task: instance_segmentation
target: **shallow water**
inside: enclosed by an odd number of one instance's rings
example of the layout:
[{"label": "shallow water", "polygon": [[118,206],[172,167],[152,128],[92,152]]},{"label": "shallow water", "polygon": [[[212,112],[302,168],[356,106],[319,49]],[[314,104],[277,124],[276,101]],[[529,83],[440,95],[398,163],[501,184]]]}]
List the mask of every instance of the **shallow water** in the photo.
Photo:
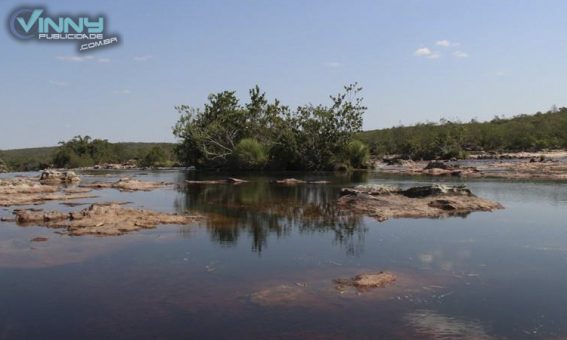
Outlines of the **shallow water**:
[{"label": "shallow water", "polygon": [[[209,218],[197,226],[166,226],[116,237],[71,237],[59,234],[57,230],[0,223],[0,339],[8,338],[232,338],[418,338],[439,339],[464,338],[567,338],[567,222],[567,187],[566,183],[471,180],[466,183],[476,195],[501,202],[507,209],[491,213],[473,213],[465,218],[429,219],[400,219],[381,222],[336,210],[334,203],[341,187],[365,183],[387,183],[409,186],[434,180],[459,181],[455,179],[386,176],[373,173],[358,173],[351,175],[285,173],[264,175],[234,174],[251,182],[238,185],[202,185],[125,194],[114,190],[95,191],[99,198],[80,200],[86,203],[111,200],[128,201],[134,206],[169,212],[199,213]],[[397,274],[399,279],[393,287],[363,291],[337,291],[332,280],[383,269]],[[127,172],[139,179],[183,183],[184,179],[223,178],[226,174],[200,175],[192,172]],[[303,184],[295,186],[273,185],[269,180],[288,177],[328,181],[332,184]],[[86,176],[83,181],[114,180],[125,173],[111,173],[107,176]],[[75,209],[51,202],[41,208],[64,210]],[[47,242],[29,242],[36,236],[48,237]],[[0,208],[0,216],[10,214],[11,210]]]}]

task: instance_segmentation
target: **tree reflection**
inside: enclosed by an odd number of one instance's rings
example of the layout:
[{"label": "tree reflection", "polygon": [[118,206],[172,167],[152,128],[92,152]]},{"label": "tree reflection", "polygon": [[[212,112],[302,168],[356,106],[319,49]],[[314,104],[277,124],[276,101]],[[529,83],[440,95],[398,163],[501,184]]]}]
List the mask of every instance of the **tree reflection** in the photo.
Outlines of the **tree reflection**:
[{"label": "tree reflection", "polygon": [[356,254],[362,251],[364,233],[367,229],[363,226],[361,217],[348,212],[338,210],[335,203],[341,187],[348,183],[365,181],[364,175],[359,173],[354,179],[348,176],[333,178],[333,184],[302,184],[291,186],[273,184],[266,177],[250,178],[250,182],[237,185],[227,184],[205,185],[190,185],[179,188],[185,195],[176,202],[177,210],[203,214],[207,216],[205,224],[210,233],[212,239],[222,245],[229,246],[235,245],[243,234],[250,236],[252,251],[260,252],[266,248],[269,237],[280,237],[290,234],[294,229],[301,233],[333,233],[335,242],[344,247],[349,254]]}]

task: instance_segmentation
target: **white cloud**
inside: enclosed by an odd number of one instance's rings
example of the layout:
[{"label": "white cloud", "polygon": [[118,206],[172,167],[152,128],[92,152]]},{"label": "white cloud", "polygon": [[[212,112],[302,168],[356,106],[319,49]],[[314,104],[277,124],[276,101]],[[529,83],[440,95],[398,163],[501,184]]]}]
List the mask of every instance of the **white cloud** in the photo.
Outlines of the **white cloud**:
[{"label": "white cloud", "polygon": [[56,59],[61,61],[68,62],[81,62],[88,61],[94,59],[94,57],[90,56],[57,56]]},{"label": "white cloud", "polygon": [[50,80],[49,83],[56,86],[64,87],[70,85],[66,82],[53,80]]},{"label": "white cloud", "polygon": [[433,51],[430,49],[426,47],[425,47],[417,49],[414,53],[414,56],[421,57],[423,57],[431,59],[436,59],[440,57],[441,55],[437,52]]},{"label": "white cloud", "polygon": [[338,62],[332,61],[328,62],[325,62],[324,65],[325,67],[332,68],[337,68],[342,67],[342,64]]},{"label": "white cloud", "polygon": [[436,44],[437,46],[448,47],[452,46],[452,43],[450,41],[446,40],[440,40],[436,42]]},{"label": "white cloud", "polygon": [[501,77],[505,75],[506,73],[503,71],[497,71],[495,74],[496,76]]},{"label": "white cloud", "polygon": [[149,55],[146,55],[142,56],[136,56],[133,58],[135,61],[142,62],[149,61],[147,60],[153,59],[153,56]]},{"label": "white cloud", "polygon": [[469,57],[468,53],[461,51],[456,51],[452,54],[456,57],[459,58],[467,58]]},{"label": "white cloud", "polygon": [[132,92],[130,90],[126,89],[122,90],[120,90],[114,91],[114,94],[123,95],[130,95]]},{"label": "white cloud", "polygon": [[111,59],[109,58],[99,58],[98,61],[100,63],[110,63],[111,61]]},{"label": "white cloud", "polygon": [[414,54],[416,56],[428,56],[432,54],[432,52],[429,48],[425,47],[424,48],[420,48],[415,51]]}]

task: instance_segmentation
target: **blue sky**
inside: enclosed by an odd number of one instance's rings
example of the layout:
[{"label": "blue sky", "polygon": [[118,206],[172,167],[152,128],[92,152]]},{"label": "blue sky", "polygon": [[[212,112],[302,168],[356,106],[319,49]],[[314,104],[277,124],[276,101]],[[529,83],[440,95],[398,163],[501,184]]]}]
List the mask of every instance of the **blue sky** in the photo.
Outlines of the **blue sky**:
[{"label": "blue sky", "polygon": [[[277,1],[64,1],[0,1],[3,24],[0,33],[0,118],[0,149],[53,145],[80,133],[116,141],[172,141],[171,128],[179,117],[173,106],[181,104],[201,106],[209,93],[234,89],[244,99],[256,83],[271,97],[293,106],[308,103],[328,103],[328,94],[334,94],[346,84],[356,81],[363,85],[367,109],[363,128],[372,129],[441,119],[490,119],[495,115],[509,115],[547,110],[551,105],[567,106],[567,20],[567,0],[481,0],[301,1],[297,0]],[[75,43],[24,43],[14,40],[7,31],[6,20],[11,11],[22,4],[46,6],[50,14],[68,13],[107,14],[107,31],[120,33],[122,45],[79,55]]]}]

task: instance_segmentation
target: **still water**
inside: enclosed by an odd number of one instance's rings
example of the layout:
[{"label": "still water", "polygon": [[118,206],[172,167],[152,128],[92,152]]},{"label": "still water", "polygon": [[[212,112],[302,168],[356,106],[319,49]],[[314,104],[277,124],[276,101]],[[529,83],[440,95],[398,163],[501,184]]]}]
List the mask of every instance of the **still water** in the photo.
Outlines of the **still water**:
[{"label": "still water", "polygon": [[[116,237],[68,237],[51,228],[23,227],[0,221],[0,339],[201,338],[230,339],[308,338],[333,339],[411,339],[516,339],[567,338],[567,183],[470,180],[466,183],[476,195],[501,202],[507,209],[490,213],[474,213],[464,218],[430,219],[400,219],[383,222],[337,210],[335,204],[340,188],[365,183],[383,183],[410,186],[443,179],[387,176],[374,173],[357,173],[350,175],[289,173],[262,175],[232,174],[251,181],[240,185],[200,185],[183,187],[184,179],[223,179],[227,174],[208,175],[183,172],[129,172],[138,179],[175,182],[181,187],[126,194],[111,189],[95,191],[99,198],[80,200],[86,203],[109,201],[129,201],[131,206],[169,212],[202,214],[207,220],[190,226],[164,226]],[[363,291],[338,291],[332,280],[383,270],[397,274],[398,280],[393,287]],[[274,179],[288,177],[328,181],[332,183],[286,186],[269,183]],[[125,173],[84,177],[84,181],[115,180]],[[52,202],[41,208],[63,210],[75,209]],[[48,237],[47,242],[29,242],[33,237]],[[10,215],[11,210],[0,208],[0,216]]]}]

